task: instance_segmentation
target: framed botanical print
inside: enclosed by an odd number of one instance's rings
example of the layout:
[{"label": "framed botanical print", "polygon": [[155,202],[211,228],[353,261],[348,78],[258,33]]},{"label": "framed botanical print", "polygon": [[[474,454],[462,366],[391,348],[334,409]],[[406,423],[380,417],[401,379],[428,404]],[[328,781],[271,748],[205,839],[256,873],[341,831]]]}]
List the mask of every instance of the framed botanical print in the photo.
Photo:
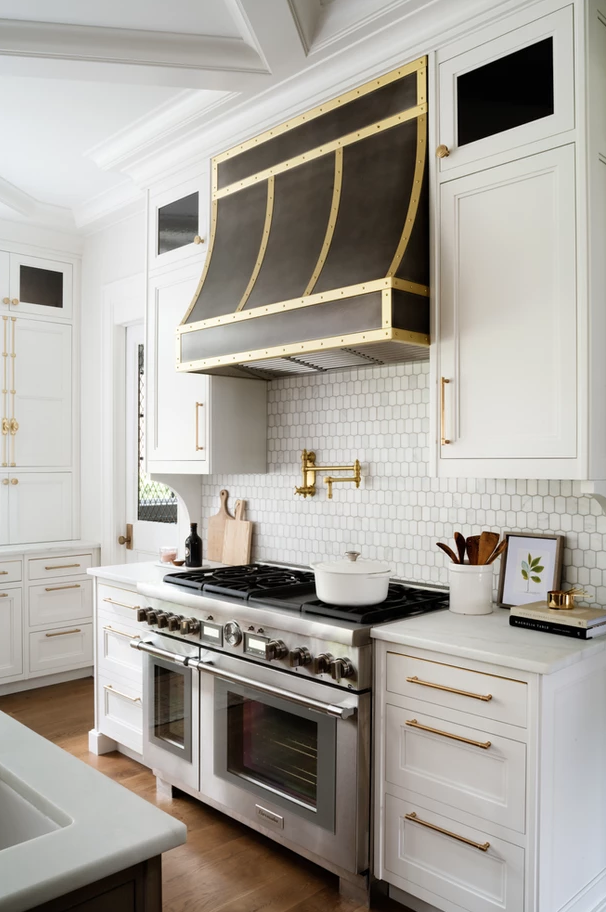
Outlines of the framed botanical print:
[{"label": "framed botanical print", "polygon": [[548,591],[560,588],[564,542],[564,536],[511,532],[506,532],[507,548],[502,558],[497,601],[500,607],[510,607],[547,599]]}]

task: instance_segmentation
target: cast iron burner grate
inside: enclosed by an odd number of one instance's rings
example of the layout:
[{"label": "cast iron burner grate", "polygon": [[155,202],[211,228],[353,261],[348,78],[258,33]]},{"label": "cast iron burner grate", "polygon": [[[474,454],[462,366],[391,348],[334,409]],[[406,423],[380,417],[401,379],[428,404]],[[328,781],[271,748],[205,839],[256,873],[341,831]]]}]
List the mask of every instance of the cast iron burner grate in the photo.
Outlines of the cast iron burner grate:
[{"label": "cast iron burner grate", "polygon": [[375,624],[422,614],[431,611],[449,608],[449,599],[446,593],[414,588],[402,584],[390,583],[387,597],[383,602],[368,606],[336,606],[325,603],[318,599],[307,601],[302,605],[302,614],[340,619],[362,624],[367,623]]},{"label": "cast iron burner grate", "polygon": [[280,589],[296,590],[299,585],[305,589],[304,594],[309,594],[311,585],[313,593],[314,576],[312,572],[274,566],[252,564],[248,565],[214,569],[210,568],[182,573],[169,574],[164,577],[164,582],[208,593],[222,594],[244,599],[255,597],[262,598],[263,594]]}]

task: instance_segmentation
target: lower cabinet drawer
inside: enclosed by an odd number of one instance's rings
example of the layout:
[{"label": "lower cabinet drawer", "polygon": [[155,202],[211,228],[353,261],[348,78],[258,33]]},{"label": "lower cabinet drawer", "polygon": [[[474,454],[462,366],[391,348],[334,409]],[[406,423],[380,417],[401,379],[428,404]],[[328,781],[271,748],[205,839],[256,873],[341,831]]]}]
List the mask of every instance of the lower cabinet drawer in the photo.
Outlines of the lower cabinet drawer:
[{"label": "lower cabinet drawer", "polygon": [[526,748],[522,743],[411,710],[387,704],[386,708],[385,735],[386,781],[393,784],[521,833],[525,831]]},{"label": "lower cabinet drawer", "polygon": [[93,623],[87,623],[45,631],[33,632],[29,634],[29,667],[31,675],[38,675],[85,666],[93,664]]},{"label": "lower cabinet drawer", "polygon": [[18,582],[22,580],[22,562],[20,559],[13,561],[4,561],[0,562],[0,585],[4,585],[13,582]]},{"label": "lower cabinet drawer", "polygon": [[98,671],[101,675],[110,677],[116,674],[130,679],[141,684],[142,680],[142,664],[143,654],[139,651],[132,649],[130,645],[133,640],[139,638],[141,631],[137,631],[123,622],[101,614],[98,616],[97,637],[97,655]]},{"label": "lower cabinet drawer", "polygon": [[431,902],[429,894],[443,898],[469,912],[521,912],[524,908],[524,849],[459,823],[455,820],[427,811],[420,805],[399,799],[387,794],[385,800],[384,864],[387,871],[397,875],[398,880],[395,884],[413,895]]},{"label": "lower cabinet drawer", "polygon": [[124,620],[131,624],[137,624],[137,610],[145,604],[143,598],[135,591],[124,589],[114,586],[109,586],[103,583],[97,583],[97,610]]},{"label": "lower cabinet drawer", "polygon": [[142,729],[143,725],[142,694],[141,687],[126,681],[98,675],[96,679],[96,686],[98,710],[98,725],[101,732],[106,735],[138,753],[142,753]]},{"label": "lower cabinet drawer", "polygon": [[47,585],[30,586],[28,591],[29,601],[29,626],[33,627],[57,623],[66,623],[79,618],[92,617],[92,579],[85,579],[80,581],[64,583],[57,583],[51,582]]}]

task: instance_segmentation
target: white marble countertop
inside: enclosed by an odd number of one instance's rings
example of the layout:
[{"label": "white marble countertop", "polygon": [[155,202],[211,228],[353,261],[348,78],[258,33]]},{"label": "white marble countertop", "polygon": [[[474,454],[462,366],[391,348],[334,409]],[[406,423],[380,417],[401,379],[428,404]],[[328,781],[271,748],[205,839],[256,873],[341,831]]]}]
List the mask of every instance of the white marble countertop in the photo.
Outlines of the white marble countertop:
[{"label": "white marble countertop", "polygon": [[[111,581],[130,585],[136,587],[138,583],[147,583],[152,584],[161,583],[165,575],[172,572],[187,571],[186,567],[177,567],[168,563],[161,566],[158,562],[151,561],[145,562],[122,564],[91,568],[87,570],[87,574]],[[224,567],[222,563],[210,561],[205,561],[204,568]]]},{"label": "white marble countertop", "polygon": [[0,557],[7,557],[24,554],[30,556],[35,553],[39,553],[44,555],[59,552],[72,552],[89,551],[92,549],[100,547],[100,543],[86,540],[68,540],[70,541],[48,542],[14,545],[8,545],[0,546]]},{"label": "white marble countertop", "polygon": [[187,841],[185,825],[27,728],[0,711],[0,778],[61,826],[54,831],[22,843],[0,850],[0,912],[21,912],[164,852]]},{"label": "white marble countertop", "polygon": [[542,674],[549,674],[588,658],[606,649],[606,636],[588,640],[583,640],[509,626],[509,610],[495,607],[493,614],[480,616],[460,615],[447,611],[439,611],[374,627],[370,635],[375,639],[492,664]]}]

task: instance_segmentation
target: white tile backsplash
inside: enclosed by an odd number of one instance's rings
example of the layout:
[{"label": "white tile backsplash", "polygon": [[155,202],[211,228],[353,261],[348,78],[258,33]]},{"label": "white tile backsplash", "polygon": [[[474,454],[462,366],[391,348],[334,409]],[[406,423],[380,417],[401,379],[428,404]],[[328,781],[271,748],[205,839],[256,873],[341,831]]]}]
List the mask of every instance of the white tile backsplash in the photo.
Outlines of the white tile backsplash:
[{"label": "white tile backsplash", "polygon": [[[326,557],[337,557],[352,547],[367,557],[391,561],[395,575],[413,581],[447,584],[447,558],[435,545],[436,540],[449,541],[457,528],[467,535],[486,529],[565,534],[564,582],[587,586],[592,596],[588,601],[606,606],[606,517],[595,499],[581,495],[579,483],[566,481],[491,479],[437,479],[428,477],[429,391],[428,362],[285,378],[268,384],[268,475],[217,475],[203,477],[202,523],[205,533],[209,516],[218,511],[220,489],[228,489],[232,508],[237,497],[247,500],[247,518],[254,521],[253,558],[305,564]],[[322,474],[318,476],[318,492],[314,498],[295,497],[294,488],[301,483],[300,457],[302,449],[315,450],[319,465],[362,463],[362,485],[357,491],[353,484],[335,484],[333,501],[328,500]],[[499,560],[495,566],[495,590],[498,578]]]}]

